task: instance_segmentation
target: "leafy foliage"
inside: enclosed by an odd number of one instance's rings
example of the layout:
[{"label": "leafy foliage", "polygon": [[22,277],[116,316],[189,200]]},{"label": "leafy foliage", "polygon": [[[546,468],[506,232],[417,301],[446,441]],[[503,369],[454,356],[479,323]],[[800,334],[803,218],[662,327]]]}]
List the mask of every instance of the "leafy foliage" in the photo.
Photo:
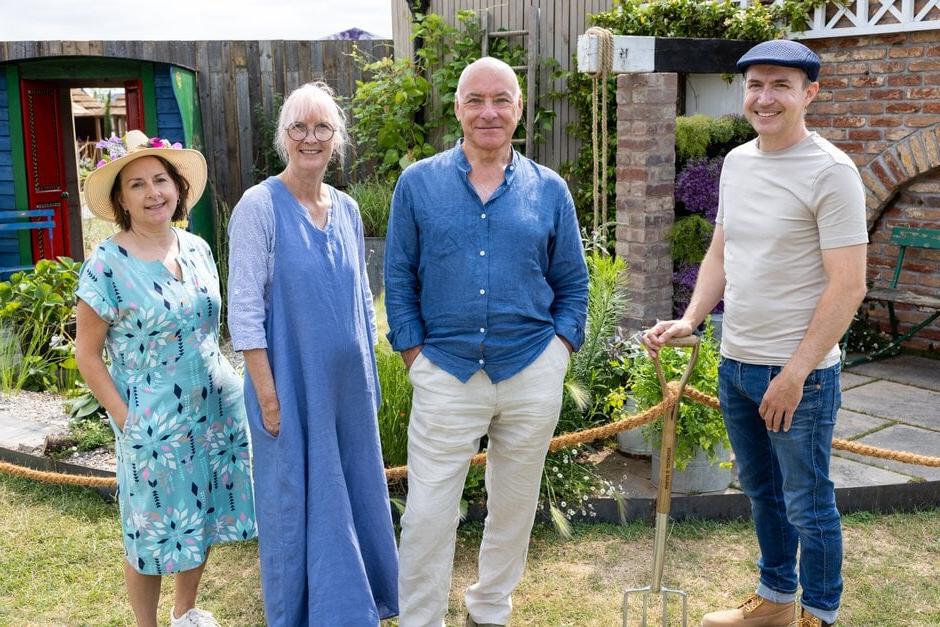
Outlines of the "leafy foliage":
[{"label": "leafy foliage", "polygon": [[[460,74],[466,66],[481,57],[484,34],[476,11],[462,10],[457,13],[457,26],[450,26],[440,14],[418,14],[412,30],[412,38],[421,42],[414,59],[368,59],[357,48],[352,55],[371,78],[357,82],[356,92],[352,99],[352,109],[356,122],[351,129],[359,150],[357,166],[372,166],[378,176],[392,180],[408,165],[452,145],[461,134],[460,125],[454,115],[454,101]],[[526,64],[526,49],[500,38],[491,42],[487,53],[514,66]],[[536,106],[533,137],[537,141],[552,128],[553,112]],[[542,67],[557,68],[557,62],[547,59]],[[516,137],[524,136],[525,120],[516,131]],[[520,86],[524,93],[526,77],[520,75]]]},{"label": "leafy foliage", "polygon": [[[676,468],[683,471],[698,449],[704,450],[712,463],[717,462],[716,450],[719,444],[730,449],[730,445],[720,411],[695,402],[681,402],[677,425],[675,455]],[[688,383],[703,393],[718,396],[718,370],[719,356],[717,343],[714,339],[712,325],[708,323],[701,341],[701,348],[696,366]],[[638,410],[642,411],[662,402],[662,393],[653,362],[648,357],[636,360],[631,376],[630,382]],[[660,351],[660,360],[666,381],[679,380],[689,360],[689,351],[685,349],[675,349],[667,347]],[[644,427],[644,434],[656,448],[661,445],[662,421],[659,420]]]},{"label": "leafy foliage", "polygon": [[286,165],[281,159],[274,145],[277,132],[278,114],[283,103],[284,98],[282,94],[274,93],[272,101],[273,116],[266,113],[265,109],[261,103],[257,104],[254,109],[254,113],[259,136],[255,151],[255,155],[253,172],[255,183],[259,183],[269,177],[280,173]]},{"label": "leafy foliage", "polygon": [[51,390],[69,390],[79,378],[73,347],[74,329],[73,316],[79,264],[68,257],[60,257],[56,260],[40,260],[32,271],[15,273],[6,281],[0,283],[0,329],[4,330],[0,360],[0,385],[7,389]]},{"label": "leafy foliage", "polygon": [[104,447],[112,448],[114,441],[114,433],[109,424],[107,414],[105,410],[84,383],[79,382],[71,392],[72,398],[64,404],[70,417],[69,426],[69,434],[75,442],[76,451],[89,451]]},{"label": "leafy foliage", "polygon": [[365,237],[385,237],[390,213],[390,207],[394,188],[392,182],[379,176],[374,176],[368,179],[350,184],[346,191],[357,201],[363,223]]},{"label": "leafy foliage", "polygon": [[618,323],[625,311],[627,303],[626,284],[626,262],[621,258],[613,257],[597,251],[587,256],[589,283],[587,318],[584,343],[579,351],[573,354],[565,384],[565,396],[562,410],[556,433],[573,432],[605,422],[609,419],[604,405],[607,391],[614,383],[616,376],[609,367],[610,355]]},{"label": "leafy foliage", "polygon": [[393,467],[403,465],[407,462],[407,432],[411,407],[412,389],[404,363],[397,353],[393,351],[386,337],[388,326],[383,296],[379,296],[375,303],[376,319],[378,329],[379,343],[376,349],[377,368],[381,387],[382,403],[378,415],[379,430],[385,467]]},{"label": "leafy foliage", "polygon": [[674,224],[670,234],[670,240],[672,247],[673,260],[678,264],[697,264],[701,262],[707,250],[714,231],[714,225],[700,215],[690,215],[678,219]]},{"label": "leafy foliage", "polygon": [[681,170],[688,160],[722,156],[732,148],[755,137],[756,133],[746,119],[740,115],[727,115],[715,118],[700,114],[689,116],[679,116],[676,120],[676,142],[677,170]]},{"label": "leafy foliage", "polygon": [[369,63],[356,48],[353,56],[371,76],[369,81],[357,80],[357,89],[352,101],[352,110],[356,120],[351,130],[358,148],[357,166],[373,164],[377,175],[394,180],[399,172],[412,162],[435,153],[435,148],[429,143],[424,126],[415,119],[426,103],[431,87],[420,71],[410,59],[393,60],[388,57]]}]

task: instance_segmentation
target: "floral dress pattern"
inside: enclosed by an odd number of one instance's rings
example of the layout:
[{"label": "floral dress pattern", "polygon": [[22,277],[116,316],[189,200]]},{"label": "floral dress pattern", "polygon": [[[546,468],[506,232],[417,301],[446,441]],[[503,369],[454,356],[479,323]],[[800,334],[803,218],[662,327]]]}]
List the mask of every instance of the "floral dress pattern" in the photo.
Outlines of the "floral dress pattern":
[{"label": "floral dress pattern", "polygon": [[250,451],[240,378],[220,352],[218,340],[220,304],[219,282],[216,267],[207,244],[196,236],[175,228],[179,241],[182,278],[178,280],[160,261],[148,262],[135,257],[111,239],[105,240],[82,266],[77,295],[110,325],[106,340],[111,377],[130,408],[123,431],[111,420],[116,439],[118,494],[125,552],[128,562],[142,574],[163,575],[192,569],[204,562],[209,545],[256,537],[256,529],[250,465]]}]

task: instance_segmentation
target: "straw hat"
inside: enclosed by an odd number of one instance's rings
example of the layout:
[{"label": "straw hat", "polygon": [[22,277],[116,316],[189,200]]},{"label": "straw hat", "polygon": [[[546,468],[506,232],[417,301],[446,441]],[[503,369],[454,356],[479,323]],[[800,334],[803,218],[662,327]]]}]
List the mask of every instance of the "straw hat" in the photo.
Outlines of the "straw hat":
[{"label": "straw hat", "polygon": [[87,206],[96,216],[109,221],[116,221],[110,196],[115,180],[123,167],[140,157],[149,156],[159,156],[172,164],[189,184],[190,191],[186,206],[187,212],[200,199],[206,186],[207,178],[207,165],[204,157],[199,151],[191,149],[183,149],[179,143],[173,144],[164,139],[147,137],[144,133],[138,130],[131,130],[122,138],[113,137],[98,143],[98,147],[106,151],[107,155],[98,162],[96,169],[89,174],[84,183],[84,195]]}]

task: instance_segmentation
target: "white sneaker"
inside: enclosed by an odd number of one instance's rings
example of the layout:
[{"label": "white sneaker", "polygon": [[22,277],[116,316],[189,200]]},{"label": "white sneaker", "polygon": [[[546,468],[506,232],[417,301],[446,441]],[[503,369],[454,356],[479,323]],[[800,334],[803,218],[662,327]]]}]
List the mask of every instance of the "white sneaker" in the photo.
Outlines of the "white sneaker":
[{"label": "white sneaker", "polygon": [[193,608],[188,611],[180,618],[175,618],[172,606],[170,613],[171,623],[171,627],[221,627],[215,619],[212,613],[197,608]]}]

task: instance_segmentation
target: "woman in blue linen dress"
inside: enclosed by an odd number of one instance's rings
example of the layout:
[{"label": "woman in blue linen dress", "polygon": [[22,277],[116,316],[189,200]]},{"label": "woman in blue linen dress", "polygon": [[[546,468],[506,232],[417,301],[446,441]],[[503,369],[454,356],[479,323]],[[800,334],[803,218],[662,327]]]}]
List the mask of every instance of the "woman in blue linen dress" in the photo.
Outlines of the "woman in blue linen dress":
[{"label": "woman in blue linen dress", "polygon": [[229,324],[235,349],[243,351],[246,367],[245,396],[253,445],[262,582],[266,619],[271,626],[376,626],[380,620],[397,615],[397,556],[377,425],[379,387],[374,354],[374,313],[366,275],[362,224],[355,201],[322,181],[331,158],[341,151],[346,134],[343,114],[325,83],[299,87],[288,97],[280,111],[276,146],[287,165],[283,172],[246,191],[233,212],[230,224]]},{"label": "woman in blue linen dress", "polygon": [[[208,245],[198,237],[172,226],[200,196],[206,183],[206,162],[198,151],[175,149],[164,140],[149,139],[139,131],[131,131],[124,141],[112,140],[112,159],[103,161],[86,181],[85,192],[89,208],[100,217],[117,222],[122,231],[101,243],[81,268],[78,290],[76,358],[90,389],[109,413],[116,438],[118,493],[126,561],[125,574],[130,600],[139,625],[154,625],[162,575],[176,575],[175,601],[171,614],[171,625],[217,625],[209,612],[195,608],[197,588],[211,545],[256,536],[247,431],[240,383],[234,370],[220,353],[218,343],[220,298],[218,274]],[[101,354],[104,346],[111,360],[107,369]]]}]

